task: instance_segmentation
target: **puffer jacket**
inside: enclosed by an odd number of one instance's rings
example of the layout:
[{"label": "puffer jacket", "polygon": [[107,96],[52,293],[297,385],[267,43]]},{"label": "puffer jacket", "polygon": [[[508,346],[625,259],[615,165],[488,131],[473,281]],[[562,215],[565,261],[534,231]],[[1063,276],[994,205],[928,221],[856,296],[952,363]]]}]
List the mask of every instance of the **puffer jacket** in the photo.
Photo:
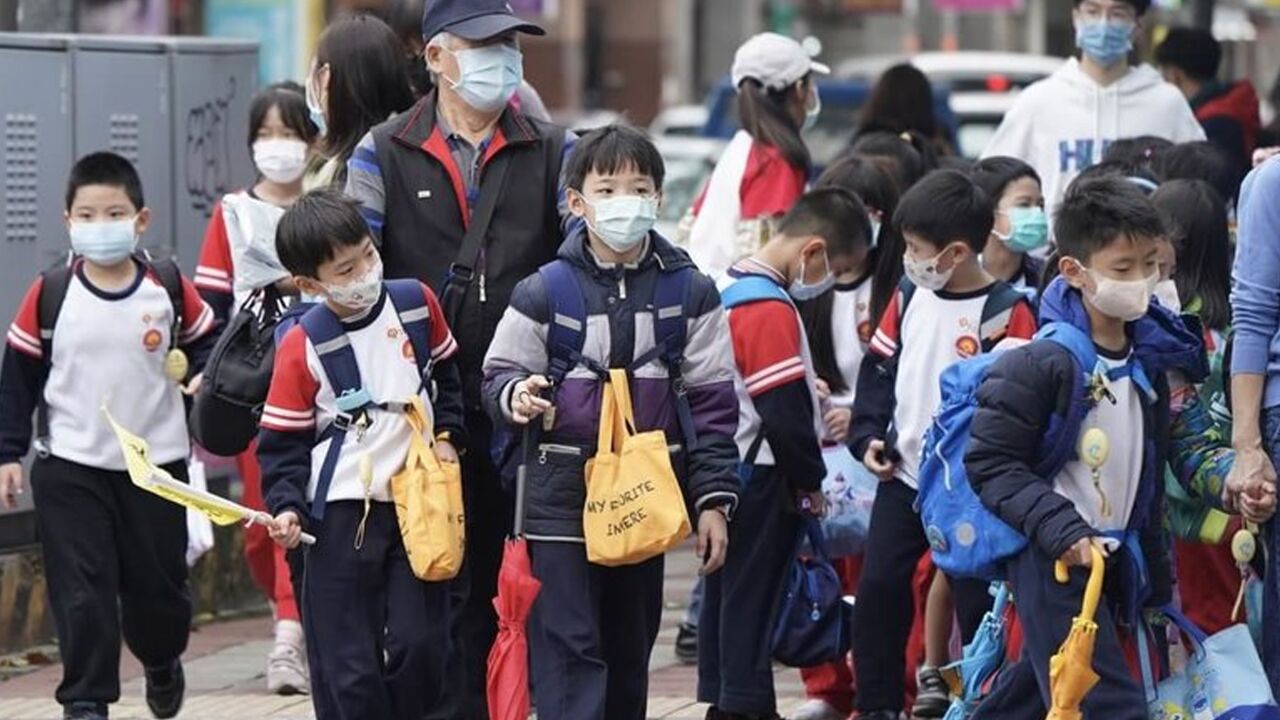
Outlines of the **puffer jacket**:
[{"label": "puffer jacket", "polygon": [[[1098,534],[1078,513],[1071,501],[1053,490],[1054,478],[1037,476],[1031,468],[1041,451],[1042,438],[1065,419],[1074,400],[1070,397],[1076,365],[1068,350],[1051,341],[1036,341],[1008,352],[994,365],[978,393],[978,405],[965,462],[968,475],[983,503],[1051,557],[1059,557],[1078,540]],[[1178,316],[1153,304],[1147,315],[1128,326],[1134,355],[1152,382],[1159,398],[1144,405],[1145,454],[1141,482],[1128,529],[1138,534],[1148,573],[1147,606],[1163,605],[1171,599],[1171,573],[1167,540],[1163,526],[1163,469],[1170,452],[1170,393],[1166,372],[1179,371],[1191,382],[1202,381],[1208,370],[1199,328],[1188,328]],[[1091,327],[1080,294],[1060,278],[1049,285],[1041,299],[1040,323],[1066,322],[1088,333]]]},{"label": "puffer jacket", "polygon": [[[691,511],[736,503],[738,451],[734,439],[739,416],[734,384],[735,363],[727,319],[713,281],[695,271],[684,307],[688,328],[682,370],[694,421],[696,448],[681,447],[682,436],[667,367],[658,359],[632,370],[631,390],[638,432],[663,428],[673,449],[673,461]],[[584,296],[587,322],[583,354],[604,368],[626,368],[654,346],[652,300],[658,275],[693,266],[687,254],[654,232],[648,237],[648,248],[636,266],[601,265],[588,248],[585,230],[580,224],[562,244],[558,256],[572,265]],[[585,487],[583,472],[586,461],[594,455],[601,402],[602,378],[580,362],[554,391],[554,427],[541,433],[527,476],[526,535],[535,540],[581,541]],[[484,363],[483,395],[487,411],[497,424],[509,424],[510,393],[515,383],[531,374],[548,374],[550,360],[546,344],[551,314],[548,294],[541,275],[535,273],[519,283],[497,328]]]}]

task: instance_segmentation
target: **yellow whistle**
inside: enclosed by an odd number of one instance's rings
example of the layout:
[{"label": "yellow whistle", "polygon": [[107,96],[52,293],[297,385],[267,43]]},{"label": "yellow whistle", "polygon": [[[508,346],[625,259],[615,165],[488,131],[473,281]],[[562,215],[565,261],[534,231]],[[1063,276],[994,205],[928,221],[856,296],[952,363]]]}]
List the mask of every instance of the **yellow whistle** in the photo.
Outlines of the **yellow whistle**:
[{"label": "yellow whistle", "polygon": [[1109,438],[1100,428],[1090,428],[1083,433],[1080,440],[1078,452],[1082,462],[1093,471],[1099,470],[1106,462],[1109,455]]},{"label": "yellow whistle", "polygon": [[182,382],[186,377],[190,368],[190,363],[186,354],[182,350],[174,348],[170,350],[166,355],[164,361],[164,371],[166,376],[171,380],[175,382]]},{"label": "yellow whistle", "polygon": [[1232,554],[1236,562],[1241,565],[1245,565],[1251,562],[1256,555],[1257,545],[1254,535],[1248,529],[1239,529],[1233,536],[1231,544]]}]

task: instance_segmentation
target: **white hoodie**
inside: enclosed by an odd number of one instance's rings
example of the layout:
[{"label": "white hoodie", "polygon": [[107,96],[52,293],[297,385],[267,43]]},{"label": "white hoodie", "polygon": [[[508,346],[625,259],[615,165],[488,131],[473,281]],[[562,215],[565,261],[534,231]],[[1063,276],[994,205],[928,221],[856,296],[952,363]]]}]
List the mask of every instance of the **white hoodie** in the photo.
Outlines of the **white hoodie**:
[{"label": "white hoodie", "polygon": [[1078,60],[1072,58],[1054,74],[1029,86],[1017,99],[983,153],[983,157],[1012,156],[1031,164],[1042,178],[1047,207],[1052,211],[1056,208],[1071,181],[1083,170],[1101,160],[1112,141],[1145,135],[1163,137],[1175,143],[1204,140],[1205,136],[1187,101],[1177,88],[1163,81],[1158,72],[1146,64],[1133,68],[1122,78],[1104,88],[1083,71]]}]

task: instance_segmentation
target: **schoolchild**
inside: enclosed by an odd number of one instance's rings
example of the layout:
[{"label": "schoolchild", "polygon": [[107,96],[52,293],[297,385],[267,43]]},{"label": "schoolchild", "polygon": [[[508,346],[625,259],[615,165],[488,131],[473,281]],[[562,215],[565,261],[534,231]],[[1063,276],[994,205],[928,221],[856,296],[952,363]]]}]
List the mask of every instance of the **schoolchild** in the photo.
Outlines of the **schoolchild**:
[{"label": "schoolchild", "polygon": [[31,447],[33,411],[37,416],[37,457],[30,472],[49,594],[64,673],[55,695],[67,718],[99,720],[120,697],[119,665],[121,637],[145,668],[147,704],[156,717],[174,717],[182,706],[185,684],[180,657],[187,645],[192,609],[187,583],[185,510],[130,483],[122,450],[100,410],[106,404],[120,424],[150,442],[150,458],[178,479],[186,478],[189,445],[183,393],[191,389],[215,339],[215,314],[171,260],[152,260],[137,247],[151,220],[138,173],[126,158],[102,151],[82,157],[71,170],[66,193],[66,218],[73,255],[68,265],[44,272],[30,287],[9,330],[0,390],[0,501],[9,508],[23,488],[23,458]]},{"label": "schoolchild", "polygon": [[533,689],[539,716],[548,720],[641,720],[646,717],[649,659],[661,622],[664,556],[633,564],[607,567],[589,562],[584,536],[585,466],[596,450],[605,369],[627,369],[637,432],[664,430],[685,503],[696,526],[702,575],[712,578],[725,561],[728,519],[738,499],[737,450],[732,437],[739,418],[727,321],[713,282],[696,268],[687,255],[652,229],[660,206],[664,167],[661,155],[641,130],[614,124],[580,138],[567,170],[568,206],[578,219],[552,262],[518,284],[485,358],[484,400],[495,421],[515,431],[532,423],[526,519],[533,573],[543,584],[528,625]]},{"label": "schoolchild", "polygon": [[419,395],[435,430],[433,449],[441,463],[458,462],[454,444],[463,441],[461,383],[454,359],[458,348],[433,291],[416,281],[384,281],[381,258],[356,204],[336,191],[322,190],[303,196],[281,217],[276,242],[279,257],[300,292],[324,298],[285,334],[277,348],[270,389],[262,415],[258,447],[267,508],[275,517],[271,537],[288,549],[297,548],[303,528],[318,539],[307,551],[302,612],[308,658],[313,677],[312,698],[318,718],[420,718],[442,689],[448,642],[448,584],[422,582],[413,573],[399,528],[389,480],[406,466],[413,431],[403,406]]},{"label": "schoolchild", "polygon": [[[904,702],[905,649],[913,618],[911,574],[928,545],[915,505],[922,438],[941,400],[939,380],[944,369],[954,363],[991,350],[1005,340],[1028,340],[1035,332],[1035,318],[1025,297],[1006,283],[994,279],[978,261],[994,223],[990,198],[962,172],[946,170],[933,172],[901,197],[893,221],[905,237],[907,248],[904,258],[905,280],[880,321],[858,379],[850,444],[858,458],[882,479],[873,508],[866,555],[857,593],[859,600],[853,635],[858,707],[865,718],[896,718]],[[957,580],[952,588],[964,638],[974,631],[989,603],[985,583]],[[946,693],[941,678],[933,667],[924,667],[918,676],[921,692]]]}]

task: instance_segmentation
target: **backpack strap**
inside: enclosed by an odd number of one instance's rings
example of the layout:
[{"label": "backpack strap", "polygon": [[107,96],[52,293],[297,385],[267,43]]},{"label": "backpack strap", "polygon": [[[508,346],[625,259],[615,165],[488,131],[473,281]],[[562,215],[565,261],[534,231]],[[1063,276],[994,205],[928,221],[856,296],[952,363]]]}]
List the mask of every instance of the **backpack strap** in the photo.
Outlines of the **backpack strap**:
[{"label": "backpack strap", "polygon": [[786,291],[771,279],[760,275],[748,275],[738,279],[721,292],[721,302],[727,311],[743,305],[763,300],[777,300],[790,304],[794,304]]},{"label": "backpack strap", "polygon": [[1027,301],[1026,295],[1007,283],[999,282],[992,289],[985,300],[980,320],[979,336],[982,352],[989,352],[1006,336],[1013,312],[1018,303]]},{"label": "backpack strap", "polygon": [[176,347],[183,327],[184,292],[181,271],[176,262],[171,258],[157,260],[143,259],[144,268],[152,272],[165,290],[172,306],[174,319],[171,335],[171,348]]},{"label": "backpack strap", "polygon": [[304,314],[299,322],[315,350],[336,399],[337,410],[334,420],[324,432],[321,439],[329,439],[329,446],[322,462],[312,507],[312,516],[318,521],[323,519],[329,488],[349,429],[355,424],[367,422],[367,412],[374,402],[362,385],[358,364],[349,339],[339,317],[325,303],[317,303]]},{"label": "backpack strap", "polygon": [[1073,384],[1066,416],[1062,422],[1050,428],[1057,433],[1051,441],[1044,444],[1044,450],[1036,467],[1037,474],[1043,477],[1053,478],[1077,453],[1076,445],[1080,429],[1089,411],[1095,404],[1090,395],[1090,386],[1099,367],[1099,362],[1092,338],[1079,328],[1064,322],[1051,322],[1037,332],[1035,339],[1052,341],[1068,351],[1077,370],[1072,380]]},{"label": "backpack strap", "polygon": [[[73,273],[73,267],[69,264],[54,267],[41,273],[41,287],[37,302],[37,314],[43,364],[47,373],[52,363],[52,343],[55,325],[62,308]],[[36,436],[34,444],[39,457],[47,457],[50,451],[49,442],[50,438],[49,415],[48,407],[42,392],[36,410]]]},{"label": "backpack strap", "polygon": [[432,364],[430,341],[430,312],[421,283],[413,279],[400,279],[385,281],[389,299],[396,311],[400,322],[407,335],[412,347],[420,377],[419,391],[426,386]]},{"label": "backpack strap", "polygon": [[632,363],[632,369],[641,367],[655,359],[660,359],[667,369],[681,433],[687,451],[695,447],[697,439],[692,410],[687,396],[688,390],[682,371],[685,358],[684,352],[687,340],[687,319],[685,310],[694,269],[689,265],[669,272],[663,271],[659,273],[655,286],[652,305],[655,345],[649,352],[643,354]]},{"label": "backpack strap", "polygon": [[587,320],[585,298],[572,266],[566,261],[557,259],[539,268],[547,296],[550,314],[546,344],[549,361],[548,377],[555,392],[566,376],[581,362],[602,378],[608,372],[596,362],[584,356],[582,352],[585,343]]}]

